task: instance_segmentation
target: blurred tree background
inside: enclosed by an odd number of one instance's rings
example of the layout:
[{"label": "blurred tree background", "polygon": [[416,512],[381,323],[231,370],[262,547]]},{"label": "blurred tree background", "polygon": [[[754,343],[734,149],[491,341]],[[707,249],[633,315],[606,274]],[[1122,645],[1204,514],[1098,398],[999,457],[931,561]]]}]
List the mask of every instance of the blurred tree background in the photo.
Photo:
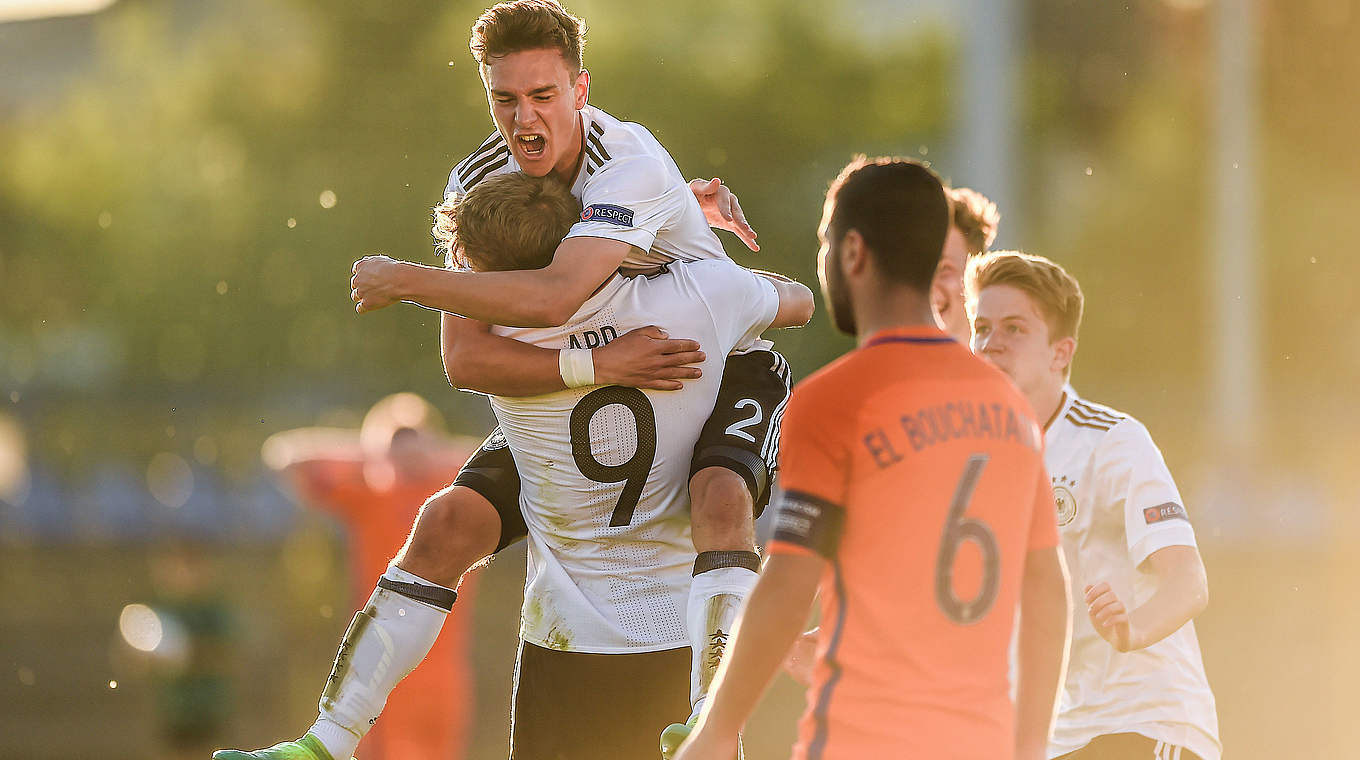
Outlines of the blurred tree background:
[{"label": "blurred tree background", "polygon": [[[160,537],[183,505],[224,537],[282,497],[264,483],[258,455],[265,436],[309,424],[352,424],[378,396],[411,389],[436,402],[458,431],[478,436],[492,425],[484,400],[448,389],[438,361],[437,314],[405,305],[357,317],[347,296],[350,262],[374,251],[434,264],[428,221],[451,167],[491,131],[484,95],[465,40],[482,2],[333,3],[316,0],[126,0],[93,17],[0,24],[8,85],[0,93],[0,413],[14,421],[33,471],[27,484],[0,499],[0,570],[36,574],[61,562],[55,543],[110,563],[128,601],[144,583],[106,548],[139,519],[138,540]],[[1237,757],[1273,757],[1302,724],[1265,728],[1264,683],[1343,711],[1358,659],[1339,645],[1355,614],[1317,612],[1351,568],[1345,548],[1358,533],[1353,512],[1360,343],[1333,323],[1355,301],[1360,262],[1345,253],[1360,236],[1360,160],[1352,150],[1360,60],[1353,50],[1360,14],[1354,0],[1260,1],[1258,150],[1262,381],[1257,439],[1225,463],[1212,414],[1210,293],[1213,5],[1202,0],[1141,0],[1116,4],[1029,0],[1022,7],[1017,198],[1002,210],[1002,243],[1058,259],[1081,280],[1089,303],[1073,382],[1087,395],[1137,414],[1154,433],[1199,518],[1216,597],[1200,628],[1229,746]],[[758,255],[723,237],[735,259],[815,282],[816,225],[826,184],[854,152],[926,158],[947,179],[966,186],[957,81],[963,27],[989,5],[879,0],[702,0],[661,5],[583,0],[569,6],[588,20],[592,103],[650,127],[688,176],[721,176],[736,190],[762,241]],[[282,516],[252,548],[242,573],[289,570],[294,593],[326,596],[326,572],[296,571],[297,542],[334,574],[327,527]],[[820,312],[810,327],[777,336],[800,378],[850,347]],[[287,709],[304,721],[347,612],[289,627],[321,642]],[[112,482],[151,493],[150,505],[97,506]],[[0,693],[29,684],[17,658]],[[1278,651],[1302,638],[1325,642],[1308,655]],[[1315,748],[1342,747],[1344,730],[1320,733]],[[44,493],[57,518],[22,505]],[[1235,676],[1245,663],[1261,664],[1267,675]],[[209,484],[231,498],[198,495]]]}]

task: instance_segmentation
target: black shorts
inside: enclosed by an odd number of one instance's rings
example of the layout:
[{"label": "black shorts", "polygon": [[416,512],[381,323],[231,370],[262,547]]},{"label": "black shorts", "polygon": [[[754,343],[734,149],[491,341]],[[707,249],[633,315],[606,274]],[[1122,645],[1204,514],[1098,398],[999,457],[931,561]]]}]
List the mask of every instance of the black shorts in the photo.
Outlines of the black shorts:
[{"label": "black shorts", "polygon": [[500,516],[501,528],[496,553],[527,536],[527,528],[519,503],[521,484],[513,456],[502,432],[498,426],[483,442],[478,449],[466,462],[452,484],[471,488],[489,501]]},{"label": "black shorts", "polygon": [[790,393],[790,373],[786,360],[778,353],[768,349],[727,357],[719,393],[712,414],[702,429],[694,450],[690,474],[711,466],[727,467],[742,477],[751,493],[756,517],[760,517],[770,498],[770,486],[776,469],[779,427]]},{"label": "black shorts", "polygon": [[659,757],[659,736],[669,723],[685,721],[690,712],[689,695],[690,648],[633,654],[593,654],[557,651],[521,641],[516,664],[511,717],[510,760],[645,760]]},{"label": "black shorts", "polygon": [[1187,749],[1156,740],[1134,733],[1120,733],[1098,736],[1082,748],[1054,759],[1057,760],[1201,760],[1199,756]]},{"label": "black shorts", "polygon": [[[718,396],[712,413],[702,429],[693,452],[690,475],[710,466],[726,467],[740,475],[751,492],[755,516],[760,517],[770,498],[770,485],[776,469],[779,426],[790,392],[790,371],[784,358],[775,351],[761,350],[727,358]],[[501,534],[497,551],[525,537],[527,529],[519,504],[520,482],[514,460],[501,431],[497,427],[462,468],[453,484],[474,489],[491,503],[501,517]]]}]

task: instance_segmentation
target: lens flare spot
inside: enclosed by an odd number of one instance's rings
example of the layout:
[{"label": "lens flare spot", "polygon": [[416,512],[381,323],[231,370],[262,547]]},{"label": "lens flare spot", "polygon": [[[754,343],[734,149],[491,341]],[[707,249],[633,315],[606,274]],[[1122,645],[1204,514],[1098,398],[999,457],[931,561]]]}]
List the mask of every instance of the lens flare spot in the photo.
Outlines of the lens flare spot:
[{"label": "lens flare spot", "polygon": [[[162,621],[155,611],[143,604],[129,604],[124,607],[119,617],[119,631],[125,642],[134,649],[144,652],[152,652],[161,644],[164,634]],[[115,688],[115,683],[111,682],[110,688]]]}]

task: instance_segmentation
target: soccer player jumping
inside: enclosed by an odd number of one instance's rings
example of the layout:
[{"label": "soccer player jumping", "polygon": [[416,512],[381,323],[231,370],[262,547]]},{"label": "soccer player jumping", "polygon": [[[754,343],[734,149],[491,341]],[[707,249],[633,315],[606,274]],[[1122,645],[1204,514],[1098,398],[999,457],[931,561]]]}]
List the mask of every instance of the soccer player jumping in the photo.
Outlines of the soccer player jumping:
[{"label": "soccer player jumping", "polygon": [[[490,175],[515,171],[560,178],[583,205],[582,215],[547,266],[538,270],[473,272],[426,267],[372,256],[355,264],[352,295],[361,313],[405,300],[443,311],[442,346],[450,381],[459,387],[505,396],[532,396],[599,384],[633,385],[651,389],[675,389],[696,375],[697,349],[653,351],[660,372],[624,372],[604,356],[623,343],[646,346],[666,336],[658,331],[635,331],[607,343],[605,334],[561,350],[538,347],[492,332],[491,327],[552,327],[566,322],[616,270],[651,271],[670,263],[727,258],[709,223],[727,224],[754,250],[754,235],[737,210],[729,222],[694,199],[706,189],[687,184],[667,152],[644,127],[618,120],[587,102],[591,77],[582,66],[584,23],[552,0],[517,0],[489,8],[474,25],[470,47],[479,65],[496,131],[452,171],[445,196],[455,200]],[[754,518],[768,501],[778,425],[788,392],[788,364],[766,344],[727,359],[716,406],[693,413],[708,417],[693,454],[689,481],[694,557],[686,606],[676,609],[660,596],[644,600],[645,635],[631,630],[611,613],[582,602],[564,631],[527,617],[522,636],[527,645],[586,653],[654,651],[692,647],[691,702],[697,712],[712,664],[719,660],[740,603],[755,581]],[[452,485],[426,502],[408,540],[347,632],[322,697],[318,719],[303,739],[253,754],[223,752],[220,757],[346,758],[380,713],[388,693],[423,657],[455,602],[458,579],[474,563],[525,535],[519,501],[520,478],[503,436],[493,433]]]}]

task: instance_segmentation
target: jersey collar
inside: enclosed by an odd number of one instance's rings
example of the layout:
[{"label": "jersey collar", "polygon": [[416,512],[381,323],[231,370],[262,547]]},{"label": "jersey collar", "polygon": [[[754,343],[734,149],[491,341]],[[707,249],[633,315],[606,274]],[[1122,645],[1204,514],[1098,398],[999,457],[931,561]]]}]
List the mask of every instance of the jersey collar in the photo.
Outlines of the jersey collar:
[{"label": "jersey collar", "polygon": [[873,334],[860,348],[867,349],[879,345],[897,343],[930,344],[955,343],[954,339],[935,326],[890,327]]}]

